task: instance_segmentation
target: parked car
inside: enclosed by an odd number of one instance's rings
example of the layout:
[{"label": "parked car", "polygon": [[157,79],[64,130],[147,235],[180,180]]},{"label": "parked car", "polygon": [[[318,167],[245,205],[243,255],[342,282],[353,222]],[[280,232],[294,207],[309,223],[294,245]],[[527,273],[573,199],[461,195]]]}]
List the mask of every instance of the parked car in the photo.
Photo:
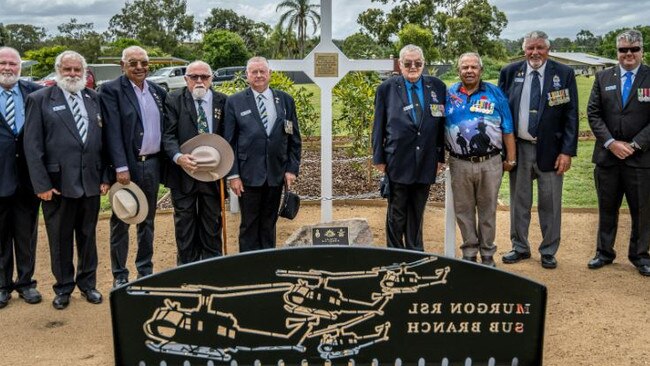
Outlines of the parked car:
[{"label": "parked car", "polygon": [[213,75],[213,85],[219,85],[225,81],[229,81],[233,79],[237,74],[241,74],[245,77],[246,70],[246,66],[235,66],[233,67],[226,67],[220,68],[215,71]]},{"label": "parked car", "polygon": [[168,67],[162,68],[157,70],[146,79],[149,81],[158,84],[167,91],[174,89],[185,87],[186,83],[184,77],[186,70],[186,66],[178,66],[174,67]]},{"label": "parked car", "polygon": [[[122,75],[121,66],[116,64],[88,64],[86,71],[86,87],[92,89],[96,89],[103,83],[107,81],[112,80]],[[53,72],[35,82],[37,83],[46,86],[56,85],[55,77],[57,73]]]}]

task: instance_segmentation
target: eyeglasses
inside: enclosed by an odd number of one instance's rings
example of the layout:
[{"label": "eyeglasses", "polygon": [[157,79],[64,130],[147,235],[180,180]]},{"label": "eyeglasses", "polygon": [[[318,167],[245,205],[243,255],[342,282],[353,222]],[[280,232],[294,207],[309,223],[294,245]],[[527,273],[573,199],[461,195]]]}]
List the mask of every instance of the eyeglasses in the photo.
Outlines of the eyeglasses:
[{"label": "eyeglasses", "polygon": [[421,61],[404,61],[402,63],[405,68],[410,68],[412,67],[419,68],[423,66],[423,62]]},{"label": "eyeglasses", "polygon": [[635,47],[619,47],[618,50],[619,53],[626,54],[631,51],[632,53],[636,53],[640,51],[642,47],[638,46],[633,46]]},{"label": "eyeglasses", "polygon": [[127,63],[129,67],[134,68],[138,67],[138,63],[139,64],[144,68],[144,67],[148,67],[149,63],[149,61],[145,60],[131,60],[127,62]]},{"label": "eyeglasses", "polygon": [[203,80],[207,80],[213,76],[205,74],[203,75],[194,74],[188,74],[187,77],[193,81]]}]

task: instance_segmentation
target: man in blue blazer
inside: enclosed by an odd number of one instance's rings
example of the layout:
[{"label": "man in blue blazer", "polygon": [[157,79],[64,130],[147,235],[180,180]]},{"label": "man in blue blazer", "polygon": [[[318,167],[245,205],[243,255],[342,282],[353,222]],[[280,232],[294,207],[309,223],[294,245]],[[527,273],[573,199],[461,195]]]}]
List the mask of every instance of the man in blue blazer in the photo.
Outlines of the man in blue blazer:
[{"label": "man in blue blazer", "polygon": [[291,186],[298,175],[301,156],[301,141],[294,99],[285,92],[269,88],[270,72],[267,60],[262,57],[253,57],[247,63],[246,75],[250,87],[229,97],[225,103],[224,136],[233,148],[235,160],[228,178],[232,191],[240,197],[241,219],[239,241],[240,252],[276,247],[276,224],[283,185]]},{"label": "man in blue blazer", "polygon": [[387,174],[390,188],[386,223],[387,243],[389,247],[404,248],[423,251],[422,229],[424,209],[429,195],[430,185],[435,183],[436,176],[444,161],[444,139],[446,86],[441,80],[430,76],[421,76],[426,62],[420,46],[408,45],[401,49],[399,63],[402,75],[393,77],[383,82],[377,89],[375,101],[375,115],[372,135],[373,163],[379,171]]},{"label": "man in blue blazer", "polygon": [[[59,310],[68,307],[70,296],[76,285],[89,303],[98,304],[102,302],[102,295],[96,289],[97,250],[96,245],[96,227],[100,205],[100,194],[106,194],[109,188],[103,152],[103,126],[100,115],[99,105],[95,91],[84,87],[86,63],[84,57],[73,51],[65,51],[56,57],[55,65],[57,85],[36,91],[27,97],[25,133],[25,154],[34,191],[42,201],[43,215],[49,240],[52,271],[56,281],[53,287],[56,294],[52,305]],[[77,252],[76,272],[73,253],[75,240]]]},{"label": "man in blue blazer", "polygon": [[501,70],[498,84],[508,98],[513,117],[517,146],[518,161],[515,168],[510,173],[510,192],[511,202],[510,209],[512,250],[502,258],[504,263],[514,263],[532,256],[528,236],[531,213],[533,180],[537,179],[538,189],[538,213],[543,238],[539,248],[542,266],[549,269],[556,268],[557,262],[555,255],[560,245],[562,183],[564,174],[570,169],[571,159],[577,153],[578,121],[578,111],[577,88],[573,70],[569,67],[548,59],[550,43],[546,34],[540,31],[534,31],[525,35],[523,45],[526,60],[509,64]]},{"label": "man in blue blazer", "polygon": [[[21,59],[17,50],[7,47],[0,47],[0,178],[0,240],[0,308],[5,307],[11,297],[11,291],[16,290],[27,303],[34,304],[40,302],[42,298],[36,287],[36,282],[33,278],[35,263],[35,254],[37,239],[38,212],[40,201],[35,195],[30,180],[23,148],[25,113],[25,101],[28,94],[42,87],[38,84],[20,80],[21,66]],[[17,275],[15,283],[13,279],[14,266],[14,257]]]},{"label": "man in blue blazer", "polygon": [[[102,113],[106,126],[107,147],[117,181],[122,184],[128,184],[131,180],[139,186],[147,197],[149,211],[145,220],[137,226],[137,242],[138,248],[135,261],[138,278],[151,274],[153,270],[152,258],[153,254],[154,220],[157,197],[163,167],[162,138],[163,124],[165,117],[165,107],[166,93],[159,85],[145,81],[148,71],[148,56],[145,50],[137,46],[131,46],[123,50],[121,64],[124,74],[118,78],[102,85],[99,95]],[[129,224],[123,222],[113,213],[110,222],[111,264],[115,287],[122,285],[129,281],[129,272],[126,267],[129,239]]]}]

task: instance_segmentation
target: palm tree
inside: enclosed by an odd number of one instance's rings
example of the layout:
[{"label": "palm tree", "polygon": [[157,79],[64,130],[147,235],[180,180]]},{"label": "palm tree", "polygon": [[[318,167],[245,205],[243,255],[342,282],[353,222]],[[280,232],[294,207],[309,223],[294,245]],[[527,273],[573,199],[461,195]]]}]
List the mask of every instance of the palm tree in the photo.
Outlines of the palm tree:
[{"label": "palm tree", "polygon": [[282,26],[286,21],[288,29],[297,28],[297,32],[299,45],[300,57],[304,57],[304,48],[306,40],[306,34],[308,22],[311,22],[315,32],[320,22],[320,14],[315,10],[321,7],[320,5],[310,4],[310,0],[284,0],[276,7],[276,11],[281,11],[279,10],[285,8],[288,10],[280,16],[279,23]]}]

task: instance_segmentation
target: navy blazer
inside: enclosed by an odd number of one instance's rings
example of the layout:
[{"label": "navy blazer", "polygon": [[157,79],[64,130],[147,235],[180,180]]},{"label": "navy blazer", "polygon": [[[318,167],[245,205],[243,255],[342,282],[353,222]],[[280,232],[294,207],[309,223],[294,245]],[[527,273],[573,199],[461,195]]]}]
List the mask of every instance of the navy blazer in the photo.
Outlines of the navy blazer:
[{"label": "navy blazer", "polygon": [[[650,67],[641,64],[633,83],[627,102],[623,108],[621,93],[621,78],[619,65],[600,71],[596,75],[587,109],[589,124],[597,140],[594,146],[592,161],[596,164],[603,166],[612,166],[620,163],[637,168],[650,168],[650,154],[648,150],[650,146]],[[604,147],[604,143],[611,139],[629,142],[634,141],[641,146],[641,151],[637,151],[631,156],[623,160],[618,159],[615,155]]]},{"label": "navy blazer", "polygon": [[[196,180],[182,170],[180,166],[173,162],[173,157],[180,152],[180,146],[187,141],[199,134],[198,129],[198,115],[193,97],[186,86],[169,94],[166,102],[167,112],[167,116],[162,138],[164,150],[169,159],[170,165],[164,180],[166,186],[172,189],[180,189],[187,194],[192,190],[195,184]],[[223,131],[224,109],[227,95],[212,90],[212,129],[213,133],[223,136]],[[218,185],[214,184],[215,190]]]},{"label": "navy blazer", "polygon": [[386,171],[391,181],[403,184],[431,184],[435,183],[437,164],[445,162],[444,153],[444,129],[445,125],[444,108],[446,93],[446,86],[440,79],[430,76],[422,76],[424,99],[423,111],[421,121],[413,121],[412,106],[409,102],[405,85],[405,79],[401,76],[395,76],[383,82],[377,89],[375,100],[375,112],[372,136],[373,164],[386,164]]},{"label": "navy blazer", "polygon": [[[16,136],[0,112],[0,178],[0,197],[5,197],[12,196],[20,186],[29,192],[33,190],[29,176],[27,165],[24,154],[23,144],[24,136],[24,125]],[[31,82],[19,80],[18,85],[24,101],[26,102],[27,95],[43,87],[41,85]]]},{"label": "navy blazer", "polygon": [[[542,92],[541,104],[538,109],[539,121],[537,140],[537,163],[540,171],[553,171],[556,159],[560,153],[576,157],[577,150],[578,128],[578,95],[575,77],[573,69],[549,59],[546,62]],[[515,133],[517,137],[520,100],[526,73],[527,61],[523,60],[506,66],[500,72],[498,84],[507,97],[512,114]],[[549,92],[568,89],[569,99],[567,103],[555,105],[549,105]]]},{"label": "navy blazer", "polygon": [[63,91],[56,85],[33,92],[28,96],[26,104],[25,145],[25,153],[31,179],[35,193],[41,193],[54,188],[61,192],[63,197],[76,198],[100,195],[100,183],[108,183],[104,178],[105,161],[102,151],[103,130],[98,100],[95,90],[85,88],[81,93],[88,116],[87,137],[85,143],[81,140],[72,112],[66,101]]},{"label": "navy blazer", "polygon": [[[124,75],[101,85],[99,95],[102,116],[106,127],[106,142],[109,155],[114,169],[120,167],[128,167],[131,178],[137,182],[142,181],[141,171],[136,169],[137,157],[141,155],[140,153],[144,131],[139,103],[130,80]],[[160,114],[160,125],[161,137],[164,128],[165,112],[165,102],[167,94],[164,89],[152,82],[147,82],[148,87],[153,96]]]},{"label": "navy blazer", "polygon": [[[268,137],[266,133],[254,97],[251,87],[229,97],[225,103],[224,136],[234,150],[235,160],[229,176],[238,175],[245,186],[260,187],[266,182],[271,186],[282,186],[284,182],[284,175],[287,171],[298,176],[301,156],[301,140],[296,111],[295,103],[292,97],[283,91],[272,89],[277,114],[277,118]],[[290,130],[285,128],[285,124],[291,125]]]}]

